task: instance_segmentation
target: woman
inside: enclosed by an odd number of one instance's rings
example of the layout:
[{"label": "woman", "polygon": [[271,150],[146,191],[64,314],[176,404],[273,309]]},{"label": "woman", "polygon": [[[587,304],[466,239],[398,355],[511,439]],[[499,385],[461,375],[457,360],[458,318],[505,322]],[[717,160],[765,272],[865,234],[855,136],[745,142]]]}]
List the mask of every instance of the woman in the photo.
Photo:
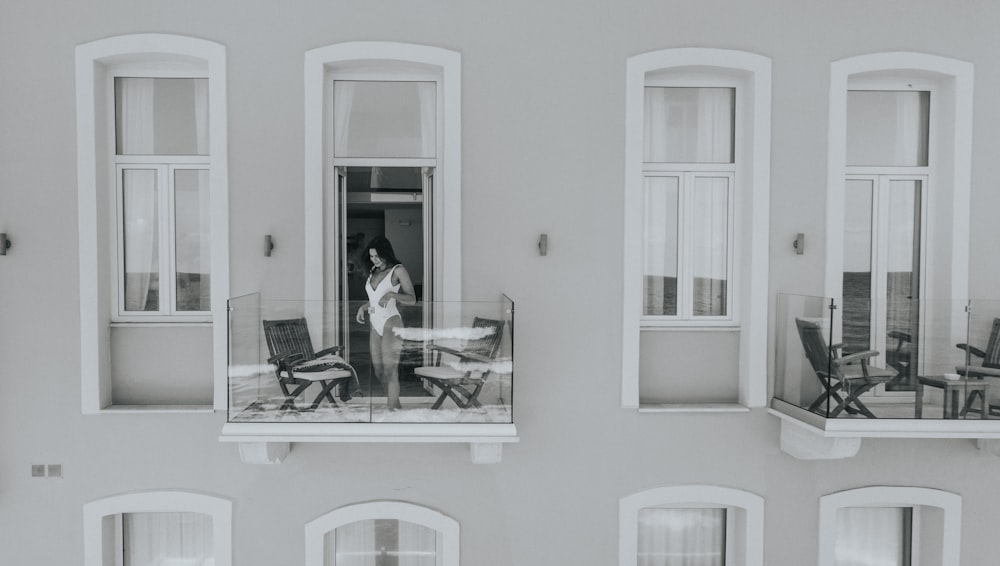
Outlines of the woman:
[{"label": "woman", "polygon": [[370,300],[358,309],[355,320],[360,324],[364,324],[366,311],[370,316],[370,350],[375,376],[386,386],[388,409],[393,410],[400,409],[398,365],[401,351],[401,338],[393,331],[402,326],[402,320],[396,304],[412,305],[417,302],[411,279],[406,269],[395,256],[390,242],[382,236],[375,236],[366,247],[364,256],[369,267],[370,274],[364,287]]}]

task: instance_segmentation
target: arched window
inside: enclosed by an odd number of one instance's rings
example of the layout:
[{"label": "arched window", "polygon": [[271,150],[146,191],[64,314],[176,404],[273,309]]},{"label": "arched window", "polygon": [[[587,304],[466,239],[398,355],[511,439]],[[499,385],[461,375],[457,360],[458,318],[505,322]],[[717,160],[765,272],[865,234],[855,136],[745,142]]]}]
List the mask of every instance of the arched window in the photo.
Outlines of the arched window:
[{"label": "arched window", "polygon": [[703,485],[689,485],[658,488],[623,497],[620,502],[619,541],[619,566],[647,566],[672,565],[695,566],[763,566],[763,500],[760,496],[736,489]]},{"label": "arched window", "polygon": [[[770,170],[770,59],[750,53],[718,49],[685,48],[654,51],[627,59],[622,406],[643,408],[711,405],[714,411],[727,404],[737,408],[764,406],[766,394],[766,362],[768,223]],[[691,358],[691,351],[718,353],[714,356]]]},{"label": "arched window", "polygon": [[397,564],[401,566],[459,566],[459,525],[455,520],[431,509],[408,503],[389,501],[378,501],[345,506],[314,520],[306,525],[306,566],[377,566],[381,564]]},{"label": "arched window", "polygon": [[174,563],[195,566],[230,566],[232,562],[232,521],[231,502],[220,498],[187,492],[165,491],[153,491],[108,497],[84,505],[84,566],[133,566],[157,563]]},{"label": "arched window", "polygon": [[839,300],[842,323],[834,329],[845,348],[854,351],[872,349],[885,352],[898,343],[892,336],[908,338],[899,363],[907,368],[898,379],[873,391],[875,395],[913,395],[916,377],[942,361],[934,356],[934,344],[953,344],[965,340],[964,302],[968,297],[970,184],[973,105],[973,64],[921,53],[889,52],[848,58],[831,63],[828,166],[826,295]]},{"label": "arched window", "polygon": [[867,564],[896,564],[904,566],[953,566],[959,564],[961,529],[961,496],[951,493],[929,488],[875,486],[848,490],[824,496],[820,499],[820,515],[819,566],[841,566]]},{"label": "arched window", "polygon": [[426,301],[461,300],[461,58],[458,52],[429,46],[389,42],[366,41],[341,43],[307,51],[305,58],[305,257],[325,260],[306,262],[305,299],[334,301],[349,294],[350,250],[379,233],[398,243],[417,243],[402,250],[400,258],[410,271],[419,299]]},{"label": "arched window", "polygon": [[114,37],[80,45],[76,48],[81,331],[83,411],[90,414],[114,407],[226,409],[228,262],[228,200],[226,114],[226,57],[223,45],[200,39],[164,34],[139,34]]}]

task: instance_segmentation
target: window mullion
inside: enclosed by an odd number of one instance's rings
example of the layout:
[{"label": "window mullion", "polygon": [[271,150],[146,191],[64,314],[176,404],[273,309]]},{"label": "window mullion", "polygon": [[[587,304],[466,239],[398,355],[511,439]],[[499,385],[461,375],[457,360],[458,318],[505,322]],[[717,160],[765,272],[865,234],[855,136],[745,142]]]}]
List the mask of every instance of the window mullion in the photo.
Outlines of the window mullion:
[{"label": "window mullion", "polygon": [[872,324],[871,347],[879,351],[884,351],[886,336],[888,277],[888,264],[889,252],[888,248],[889,206],[890,193],[889,188],[890,178],[886,176],[879,176],[873,186],[875,192],[873,200],[873,237],[874,279],[871,292],[872,300]]},{"label": "window mullion", "polygon": [[689,320],[693,318],[693,240],[691,236],[693,207],[694,174],[685,171],[680,177],[679,205],[678,234],[679,259],[678,274],[678,314],[681,319]]}]

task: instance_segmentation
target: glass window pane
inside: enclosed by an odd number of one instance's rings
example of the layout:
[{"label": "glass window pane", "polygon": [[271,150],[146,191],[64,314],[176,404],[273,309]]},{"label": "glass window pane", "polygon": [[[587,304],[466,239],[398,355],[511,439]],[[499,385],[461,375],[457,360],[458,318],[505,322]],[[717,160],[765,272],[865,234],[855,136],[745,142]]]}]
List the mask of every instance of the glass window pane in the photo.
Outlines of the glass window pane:
[{"label": "glass window pane", "polygon": [[209,175],[207,169],[179,169],[174,172],[175,193],[175,207],[176,311],[210,311],[210,261],[211,257],[210,206]]},{"label": "glass window pane", "polygon": [[888,206],[887,247],[886,331],[891,339],[893,332],[903,332],[911,339],[903,343],[899,351],[887,352],[887,362],[901,370],[901,378],[887,385],[887,389],[897,390],[903,387],[910,387],[916,365],[919,323],[918,310],[920,259],[920,200],[921,180],[891,180],[889,184]]},{"label": "glass window pane", "polygon": [[208,78],[148,78],[116,77],[115,82],[116,146],[118,155],[208,155]]},{"label": "glass window pane", "polygon": [[837,509],[837,527],[834,566],[910,566],[910,551],[909,547],[911,518],[912,509],[908,508],[857,507]]},{"label": "glass window pane", "polygon": [[882,91],[849,91],[847,98],[847,165],[907,166],[926,166],[928,162],[928,132],[930,93],[925,91],[912,92]]},{"label": "glass window pane", "polygon": [[335,157],[432,158],[436,153],[436,82],[379,81],[334,81]]},{"label": "glass window pane", "polygon": [[159,311],[159,239],[157,169],[127,169],[122,171],[123,249],[124,255],[123,259],[125,311]]},{"label": "glass window pane", "polygon": [[145,512],[122,514],[124,566],[150,566],[159,565],[210,566],[214,565],[212,520],[210,516],[198,513],[176,512]]},{"label": "glass window pane", "polygon": [[638,549],[637,566],[723,566],[725,561],[726,510],[718,508],[649,508],[640,510],[638,520]]},{"label": "glass window pane", "polygon": [[645,87],[644,125],[644,162],[695,163],[732,163],[734,154],[735,88],[724,88]]},{"label": "glass window pane", "polygon": [[643,315],[677,315],[678,239],[678,211],[679,177],[647,177],[645,180],[643,274]]},{"label": "glass window pane", "polygon": [[325,536],[325,566],[438,566],[437,531],[418,524],[392,519],[375,519],[355,522],[339,527]]},{"label": "glass window pane", "polygon": [[692,227],[693,309],[694,316],[725,316],[727,312],[728,260],[729,226],[729,179],[725,177],[697,177],[694,182]]},{"label": "glass window pane", "polygon": [[851,180],[845,183],[844,213],[843,296],[843,340],[845,351],[851,352],[869,349],[871,343],[871,293],[873,281],[872,268],[872,256],[873,238],[872,231],[874,182],[868,179]]}]

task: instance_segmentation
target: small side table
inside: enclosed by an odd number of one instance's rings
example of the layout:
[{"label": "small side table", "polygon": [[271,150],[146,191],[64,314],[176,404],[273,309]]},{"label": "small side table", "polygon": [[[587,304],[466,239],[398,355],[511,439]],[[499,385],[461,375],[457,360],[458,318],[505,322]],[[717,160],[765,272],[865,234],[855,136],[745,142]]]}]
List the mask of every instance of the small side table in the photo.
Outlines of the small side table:
[{"label": "small side table", "polygon": [[[966,415],[972,402],[977,395],[982,401],[981,419],[989,419],[989,413],[987,399],[987,384],[985,380],[979,379],[967,379],[949,380],[941,376],[918,376],[915,394],[915,418],[922,419],[923,405],[923,392],[924,386],[930,386],[944,390],[943,419],[953,419]],[[965,403],[960,412],[958,400],[965,394]]]}]

